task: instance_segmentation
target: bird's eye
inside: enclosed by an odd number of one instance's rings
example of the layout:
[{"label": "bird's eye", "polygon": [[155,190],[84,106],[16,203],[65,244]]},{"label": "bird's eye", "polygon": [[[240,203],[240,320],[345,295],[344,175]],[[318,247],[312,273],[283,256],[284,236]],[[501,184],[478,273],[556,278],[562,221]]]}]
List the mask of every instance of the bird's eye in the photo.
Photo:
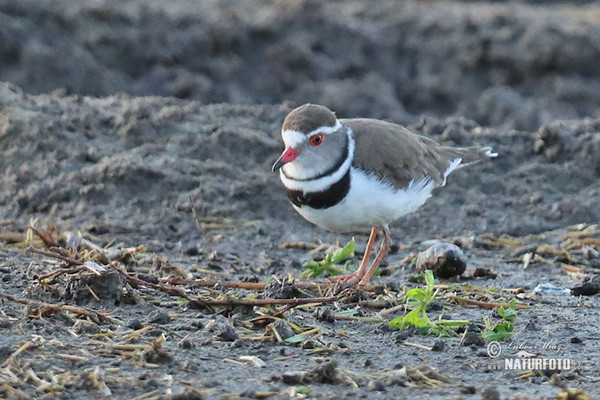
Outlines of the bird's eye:
[{"label": "bird's eye", "polygon": [[313,146],[319,146],[323,141],[323,135],[322,133],[318,133],[310,138],[310,144]]}]

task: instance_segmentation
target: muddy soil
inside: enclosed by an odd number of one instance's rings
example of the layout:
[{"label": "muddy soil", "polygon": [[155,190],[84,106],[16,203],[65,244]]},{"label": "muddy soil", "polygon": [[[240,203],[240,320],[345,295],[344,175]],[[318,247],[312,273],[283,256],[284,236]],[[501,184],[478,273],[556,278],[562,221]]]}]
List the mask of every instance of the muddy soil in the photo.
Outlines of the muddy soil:
[{"label": "muddy soil", "polygon": [[[569,388],[599,399],[600,355],[598,296],[572,296],[566,291],[597,275],[600,264],[600,127],[598,51],[600,7],[594,3],[478,2],[331,2],[303,1],[288,5],[261,1],[161,2],[22,2],[0,2],[0,80],[0,177],[0,294],[4,294],[0,316],[0,397],[11,398],[201,398],[353,398],[554,398]],[[271,166],[282,148],[278,133],[284,116],[299,102],[326,103],[342,117],[361,116],[389,118],[448,145],[490,145],[500,154],[496,159],[456,171],[422,208],[392,225],[392,237],[399,248],[385,260],[385,273],[365,292],[340,292],[327,286],[325,276],[301,281],[289,291],[276,285],[290,275],[298,279],[307,260],[324,257],[297,244],[347,243],[353,235],[332,235],[309,224],[293,211]],[[405,312],[379,313],[402,302],[402,289],[424,285],[412,282],[414,255],[440,240],[460,245],[469,263],[463,279],[444,283],[430,316],[469,320],[477,328],[445,339],[388,327],[389,320]],[[514,337],[502,343],[502,358],[490,358],[479,335],[484,316],[499,320],[496,311],[481,307],[514,299],[527,309],[518,309]],[[78,235],[111,253],[114,264],[130,275],[113,274],[98,282],[92,269],[111,268],[106,260],[87,253],[85,242],[62,261],[26,228],[33,225],[43,233],[48,223],[57,226],[56,243],[68,249]],[[281,306],[212,306],[182,298],[189,295],[209,299],[336,296],[336,302],[292,308]],[[563,371],[505,371],[503,361],[524,350],[543,358],[569,359],[574,367]],[[359,231],[354,266],[359,262],[367,237]],[[306,333],[299,343],[279,341],[290,334]],[[46,306],[54,303],[80,308],[56,312]],[[84,269],[67,260],[95,260]],[[38,279],[63,268],[71,269],[50,279]],[[26,245],[51,253],[44,255],[23,249]],[[223,282],[238,282],[247,288],[230,288]],[[269,281],[272,289],[248,287]],[[197,280],[221,283],[200,287]],[[97,320],[93,311],[111,315]],[[183,291],[166,294],[165,286]]]}]

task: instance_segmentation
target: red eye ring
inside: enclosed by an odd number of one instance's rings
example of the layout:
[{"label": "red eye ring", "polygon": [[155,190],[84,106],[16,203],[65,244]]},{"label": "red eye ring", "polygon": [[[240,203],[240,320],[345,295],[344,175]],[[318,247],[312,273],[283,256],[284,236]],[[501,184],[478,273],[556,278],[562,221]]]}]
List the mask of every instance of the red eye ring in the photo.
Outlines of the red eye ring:
[{"label": "red eye ring", "polygon": [[313,146],[318,146],[322,144],[323,142],[323,137],[324,137],[323,133],[318,133],[310,138],[310,144]]}]

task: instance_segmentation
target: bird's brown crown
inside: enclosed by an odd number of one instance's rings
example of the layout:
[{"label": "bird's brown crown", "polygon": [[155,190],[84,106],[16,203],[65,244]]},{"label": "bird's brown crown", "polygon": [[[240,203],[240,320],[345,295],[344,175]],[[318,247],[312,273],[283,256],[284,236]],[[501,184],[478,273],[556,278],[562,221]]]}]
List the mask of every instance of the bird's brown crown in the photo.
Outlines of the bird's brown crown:
[{"label": "bird's brown crown", "polygon": [[306,133],[311,132],[323,126],[335,126],[337,121],[334,113],[326,107],[324,106],[312,104],[305,104],[295,109],[288,114],[284,121],[282,128],[283,131],[290,130]]}]

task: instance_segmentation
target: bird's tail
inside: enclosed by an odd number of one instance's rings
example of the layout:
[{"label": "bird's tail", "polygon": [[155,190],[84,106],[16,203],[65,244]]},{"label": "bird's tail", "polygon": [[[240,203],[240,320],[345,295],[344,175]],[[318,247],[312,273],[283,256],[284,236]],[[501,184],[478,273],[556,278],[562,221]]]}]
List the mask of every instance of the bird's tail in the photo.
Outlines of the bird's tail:
[{"label": "bird's tail", "polygon": [[443,156],[450,160],[460,158],[461,160],[460,166],[464,166],[476,162],[489,158],[493,158],[498,156],[498,154],[492,151],[492,147],[476,147],[456,148],[448,147],[444,146],[439,153]]}]

